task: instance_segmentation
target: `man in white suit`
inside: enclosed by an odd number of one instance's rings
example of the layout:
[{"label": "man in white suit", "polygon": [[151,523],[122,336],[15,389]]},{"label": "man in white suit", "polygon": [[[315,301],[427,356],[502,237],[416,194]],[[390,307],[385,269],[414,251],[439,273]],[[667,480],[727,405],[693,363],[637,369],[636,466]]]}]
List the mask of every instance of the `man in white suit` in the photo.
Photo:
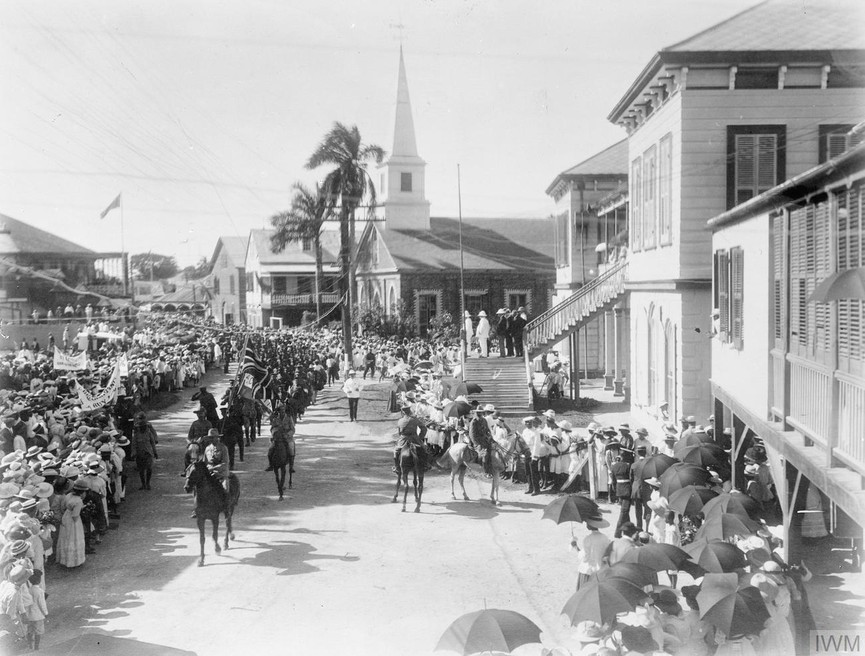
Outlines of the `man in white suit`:
[{"label": "man in white suit", "polygon": [[489,353],[490,324],[485,311],[481,310],[479,313],[479,322],[476,330],[476,334],[480,350],[480,357],[487,358]]}]

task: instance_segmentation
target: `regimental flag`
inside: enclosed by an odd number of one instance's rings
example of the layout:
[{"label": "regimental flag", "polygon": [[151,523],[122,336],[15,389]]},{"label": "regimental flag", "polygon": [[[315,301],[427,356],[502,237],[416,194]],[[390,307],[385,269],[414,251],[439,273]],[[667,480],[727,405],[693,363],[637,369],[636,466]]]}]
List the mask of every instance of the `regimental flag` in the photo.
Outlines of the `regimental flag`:
[{"label": "regimental flag", "polygon": [[239,395],[244,398],[251,399],[258,397],[261,390],[268,388],[271,383],[272,379],[270,372],[256,354],[253,346],[247,345],[244,355],[239,367],[238,372],[239,383],[238,390]]},{"label": "regimental flag", "polygon": [[100,219],[104,219],[107,214],[112,210],[120,207],[121,201],[121,194],[117,194],[119,195],[102,211],[100,215]]}]

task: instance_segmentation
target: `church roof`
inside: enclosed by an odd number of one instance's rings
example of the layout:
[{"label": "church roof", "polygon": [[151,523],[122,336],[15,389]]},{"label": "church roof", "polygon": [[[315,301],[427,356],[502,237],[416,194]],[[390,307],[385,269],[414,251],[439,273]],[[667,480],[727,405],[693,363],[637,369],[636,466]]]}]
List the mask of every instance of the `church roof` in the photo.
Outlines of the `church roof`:
[{"label": "church roof", "polygon": [[[260,264],[283,264],[287,263],[298,264],[308,263],[314,266],[315,262],[315,254],[313,250],[304,251],[300,242],[294,242],[287,244],[284,250],[279,253],[272,253],[270,239],[275,231],[268,229],[252,229],[250,233],[250,239],[253,243]],[[323,234],[322,255],[323,264],[330,264],[336,262],[336,257],[326,246],[327,240]]]},{"label": "church roof", "polygon": [[244,265],[249,238],[247,237],[231,236],[220,236],[211,261],[212,266],[221,248],[226,252],[229,260],[234,267],[241,267]]},{"label": "church roof", "polygon": [[628,172],[628,150],[627,137],[557,175],[545,192],[549,195],[562,182],[583,176],[596,177],[605,175],[626,176]]},{"label": "church roof", "polygon": [[[517,219],[507,218],[467,219],[462,220],[463,266],[465,270],[524,270],[529,271],[554,270],[554,223],[549,219]],[[460,230],[459,219],[432,216],[430,231],[389,228],[378,232],[398,270],[458,270],[460,265],[459,234]]]},{"label": "church roof", "polygon": [[17,254],[54,254],[98,257],[96,252],[14,218],[0,214],[0,254],[6,255]]}]

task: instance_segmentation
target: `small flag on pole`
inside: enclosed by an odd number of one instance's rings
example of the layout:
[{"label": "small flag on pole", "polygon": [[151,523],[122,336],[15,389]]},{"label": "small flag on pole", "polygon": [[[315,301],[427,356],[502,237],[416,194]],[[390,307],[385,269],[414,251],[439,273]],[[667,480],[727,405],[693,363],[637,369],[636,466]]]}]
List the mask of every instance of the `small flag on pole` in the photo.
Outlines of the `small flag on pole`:
[{"label": "small flag on pole", "polygon": [[102,211],[100,215],[100,219],[102,219],[112,210],[120,207],[121,199],[121,194],[117,194],[119,195]]}]

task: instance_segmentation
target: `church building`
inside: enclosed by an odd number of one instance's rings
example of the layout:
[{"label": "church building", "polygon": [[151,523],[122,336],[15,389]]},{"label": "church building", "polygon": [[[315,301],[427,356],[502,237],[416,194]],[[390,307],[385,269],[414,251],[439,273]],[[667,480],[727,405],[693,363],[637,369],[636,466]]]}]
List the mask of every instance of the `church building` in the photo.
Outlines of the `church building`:
[{"label": "church building", "polygon": [[377,221],[367,223],[359,240],[356,261],[356,297],[361,306],[373,307],[377,304],[389,315],[395,314],[401,305],[412,313],[421,334],[425,334],[432,318],[448,311],[459,324],[462,306],[476,319],[482,309],[491,319],[499,308],[523,306],[531,317],[549,308],[555,284],[555,225],[553,219],[481,218],[432,217],[425,191],[425,162],[418,153],[402,49],[400,55],[393,146],[388,159],[382,166],[379,192],[383,198]]}]

